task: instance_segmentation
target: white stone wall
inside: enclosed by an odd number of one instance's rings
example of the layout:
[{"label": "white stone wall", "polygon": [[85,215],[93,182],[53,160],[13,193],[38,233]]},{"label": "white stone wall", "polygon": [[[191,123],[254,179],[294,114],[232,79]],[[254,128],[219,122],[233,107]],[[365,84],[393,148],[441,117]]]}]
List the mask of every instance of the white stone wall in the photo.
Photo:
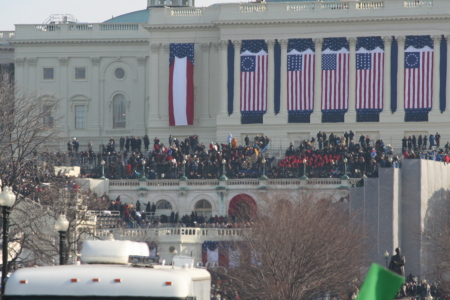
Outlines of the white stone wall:
[{"label": "white stone wall", "polygon": [[[321,3],[271,3],[227,4],[205,8],[151,8],[149,25],[129,24],[63,24],[50,27],[43,25],[17,25],[14,37],[16,76],[19,85],[27,92],[38,91],[55,95],[63,100],[59,112],[64,118],[61,124],[63,137],[78,137],[82,150],[90,139],[97,145],[112,137],[149,134],[150,138],[157,136],[164,142],[169,135],[181,137],[198,133],[201,142],[207,144],[211,141],[225,142],[230,131],[243,144],[243,137],[264,133],[272,139],[271,147],[284,149],[290,143],[315,136],[318,130],[340,134],[351,129],[357,138],[360,134],[368,134],[372,139],[380,138],[398,150],[404,135],[433,134],[437,131],[442,135],[442,142],[450,140],[449,118],[450,96],[447,96],[447,109],[441,114],[438,108],[439,82],[435,77],[433,107],[429,115],[429,122],[404,123],[403,98],[402,51],[399,51],[397,110],[394,114],[390,109],[390,69],[388,63],[385,69],[385,100],[379,123],[356,123],[354,94],[350,93],[350,108],[343,123],[321,123],[320,95],[316,92],[315,108],[310,124],[287,124],[285,83],[281,82],[282,108],[278,115],[274,114],[273,105],[270,101],[262,124],[240,125],[240,112],[236,109],[230,117],[227,112],[227,79],[226,58],[228,41],[234,42],[236,54],[243,39],[265,39],[270,46],[276,39],[282,44],[282,54],[286,51],[287,40],[293,38],[313,38],[316,44],[316,53],[320,54],[321,39],[329,37],[345,37],[349,40],[351,53],[355,51],[355,37],[382,36],[385,42],[387,63],[389,60],[390,39],[395,36],[401,49],[406,35],[430,35],[438,46],[441,36],[448,34],[448,20],[450,16],[450,4],[447,0],[393,1]],[[195,114],[193,126],[168,127],[168,44],[195,42],[194,92]],[[116,93],[123,93],[127,100],[127,124],[125,129],[113,129],[111,101]],[[86,130],[74,130],[74,105],[87,104],[88,116]],[[72,79],[76,66],[86,66],[88,79],[79,82]],[[42,67],[55,67],[55,81],[42,81]],[[121,82],[113,78],[113,70],[118,67],[123,67],[127,75]],[[320,74],[316,71],[316,91],[320,91]],[[435,47],[435,62],[439,61],[439,47]],[[239,90],[239,80],[234,81],[235,92]],[[235,67],[235,79],[239,77],[239,70]],[[235,56],[235,66],[239,65],[239,57]],[[273,58],[273,51],[269,51],[269,59]],[[240,102],[234,97],[235,106]],[[269,91],[274,84],[269,83]]]}]

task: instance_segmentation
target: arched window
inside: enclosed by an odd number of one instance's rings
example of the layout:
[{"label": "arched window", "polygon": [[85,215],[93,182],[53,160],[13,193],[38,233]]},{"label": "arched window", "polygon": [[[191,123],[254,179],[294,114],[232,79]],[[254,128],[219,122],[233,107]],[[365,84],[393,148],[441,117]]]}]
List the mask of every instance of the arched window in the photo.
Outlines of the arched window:
[{"label": "arched window", "polygon": [[212,207],[210,202],[206,200],[199,200],[195,205],[194,210],[197,214],[199,216],[206,216],[210,217],[212,214]]},{"label": "arched window", "polygon": [[159,209],[163,210],[168,209],[172,210],[172,206],[169,201],[164,200],[162,200],[158,202],[156,206],[156,209],[161,210]]},{"label": "arched window", "polygon": [[113,101],[113,128],[126,128],[126,101],[124,95],[120,94],[118,94],[114,96]]}]

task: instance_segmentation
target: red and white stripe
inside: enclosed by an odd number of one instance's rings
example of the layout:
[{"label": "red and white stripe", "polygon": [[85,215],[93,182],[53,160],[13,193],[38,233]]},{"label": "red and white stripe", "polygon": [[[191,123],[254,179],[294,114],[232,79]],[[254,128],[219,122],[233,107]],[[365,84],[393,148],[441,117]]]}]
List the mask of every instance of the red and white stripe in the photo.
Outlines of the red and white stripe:
[{"label": "red and white stripe", "polygon": [[348,108],[349,75],[349,52],[345,53],[336,53],[337,55],[336,70],[322,70],[322,110],[339,110]]},{"label": "red and white stripe", "polygon": [[175,57],[172,64],[169,69],[169,125],[172,126],[193,125],[194,109],[193,110],[194,102],[194,92],[193,73],[194,67],[191,61],[187,57],[181,58]]},{"label": "red and white stripe", "polygon": [[384,52],[371,52],[371,69],[356,69],[356,109],[383,109],[384,74]]},{"label": "red and white stripe", "polygon": [[254,54],[246,51],[240,55],[254,55],[256,59],[256,64],[254,72],[241,72],[240,76],[241,84],[241,93],[240,97],[241,101],[241,111],[267,111],[267,79],[268,59],[268,55],[263,51],[257,54]]},{"label": "red and white stripe", "polygon": [[288,99],[288,110],[291,111],[314,110],[313,102],[314,104],[314,78],[315,58],[315,54],[302,54],[302,70],[296,71],[288,71],[288,80],[287,87],[288,91],[287,95]]},{"label": "red and white stripe", "polygon": [[[432,106],[433,73],[433,67],[434,53],[432,49],[427,48],[422,50],[412,50],[409,52],[420,52],[420,68],[404,68],[404,109],[418,109],[431,108]],[[405,50],[405,55],[409,51]]]}]

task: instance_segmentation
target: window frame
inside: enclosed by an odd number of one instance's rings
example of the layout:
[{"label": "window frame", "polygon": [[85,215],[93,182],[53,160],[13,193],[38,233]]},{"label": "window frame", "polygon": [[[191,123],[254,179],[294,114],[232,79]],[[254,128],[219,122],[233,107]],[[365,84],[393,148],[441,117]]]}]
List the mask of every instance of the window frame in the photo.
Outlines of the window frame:
[{"label": "window frame", "polygon": [[[87,79],[87,68],[85,67],[74,67],[74,80],[79,81],[86,81]],[[79,70],[84,70],[84,77],[82,78],[77,78],[78,73],[76,72]]]},{"label": "window frame", "polygon": [[[43,75],[42,79],[45,81],[51,81],[55,80],[55,68],[53,67],[44,67],[42,68],[43,72],[42,75]],[[52,72],[52,78],[46,78],[46,72],[47,70],[51,70]]]},{"label": "window frame", "polygon": [[[112,128],[115,129],[123,129],[127,128],[127,101],[125,95],[121,93],[118,93],[113,97],[112,102]],[[122,96],[122,99],[118,99],[119,96]],[[123,126],[119,125],[123,123]],[[115,110],[117,109],[118,111]]]},{"label": "window frame", "polygon": [[[86,129],[87,106],[83,104],[75,104],[74,107],[74,129],[78,130],[82,129]],[[78,113],[77,108],[79,108],[82,107],[84,108],[84,116],[82,117],[78,117],[77,114]],[[83,127],[77,127],[78,121],[78,119],[83,119]]]}]

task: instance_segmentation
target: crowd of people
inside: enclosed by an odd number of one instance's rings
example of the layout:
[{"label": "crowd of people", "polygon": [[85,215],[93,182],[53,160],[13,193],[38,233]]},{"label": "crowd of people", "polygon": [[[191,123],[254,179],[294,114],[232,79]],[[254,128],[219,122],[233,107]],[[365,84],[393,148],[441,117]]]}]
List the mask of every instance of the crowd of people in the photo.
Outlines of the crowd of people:
[{"label": "crowd of people", "polygon": [[259,178],[263,175],[269,178],[298,178],[305,175],[309,178],[338,178],[346,175],[352,178],[377,177],[379,168],[400,167],[402,159],[422,158],[446,162],[450,162],[450,143],[448,142],[441,148],[441,137],[439,133],[434,134],[404,137],[402,141],[402,151],[395,154],[392,146],[381,139],[375,140],[367,135],[355,136],[354,131],[350,130],[340,135],[319,131],[317,135],[296,145],[290,144],[283,158],[271,156],[268,151],[270,139],[266,136],[245,137],[243,146],[239,144],[236,138],[229,134],[226,143],[211,142],[208,146],[199,142],[199,136],[194,134],[183,139],[178,139],[170,135],[165,144],[156,136],[152,142],[146,134],[143,138],[133,137],[120,137],[118,145],[112,136],[107,144],[102,146],[102,150],[95,153],[93,143],[89,142],[87,150],[78,152],[79,143],[76,138],[68,143],[67,153],[57,153],[58,164],[64,164],[82,165],[82,176],[87,177],[98,178],[102,176],[102,162],[104,162],[104,175],[110,179],[136,179],[144,177],[150,180],[157,179],[178,179],[184,176],[189,179],[216,179],[223,175],[230,179],[249,178]]}]

